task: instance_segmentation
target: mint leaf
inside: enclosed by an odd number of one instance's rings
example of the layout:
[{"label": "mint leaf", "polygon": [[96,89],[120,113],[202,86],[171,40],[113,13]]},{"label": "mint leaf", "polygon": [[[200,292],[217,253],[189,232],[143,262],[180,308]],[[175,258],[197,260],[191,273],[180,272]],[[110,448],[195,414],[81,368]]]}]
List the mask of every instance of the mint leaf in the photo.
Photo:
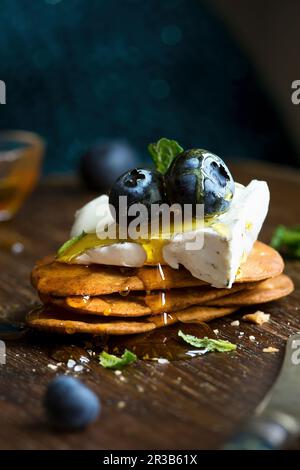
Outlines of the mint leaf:
[{"label": "mint leaf", "polygon": [[271,246],[281,252],[282,254],[292,258],[300,258],[300,226],[291,227],[289,228],[282,225],[279,225],[276,229],[272,237]]},{"label": "mint leaf", "polygon": [[73,237],[64,243],[59,249],[57,253],[57,255],[58,257],[63,256],[66,251],[76,243],[84,237],[87,234],[83,231],[80,235]]},{"label": "mint leaf", "polygon": [[132,352],[126,349],[125,350],[121,357],[116,356],[108,353],[106,351],[102,351],[99,355],[99,359],[100,365],[101,365],[105,368],[116,369],[118,369],[127,365],[137,360],[137,356]]},{"label": "mint leaf", "polygon": [[171,163],[176,156],[184,150],[175,140],[170,140],[166,138],[162,138],[155,143],[150,143],[148,146],[148,150],[151,155],[154,162],[157,170],[163,174],[165,174]]},{"label": "mint leaf", "polygon": [[236,345],[225,340],[220,340],[212,339],[207,337],[201,338],[191,335],[185,334],[179,329],[178,334],[184,341],[193,346],[198,348],[202,348],[209,352],[217,351],[218,352],[227,352],[235,350],[237,346]]}]

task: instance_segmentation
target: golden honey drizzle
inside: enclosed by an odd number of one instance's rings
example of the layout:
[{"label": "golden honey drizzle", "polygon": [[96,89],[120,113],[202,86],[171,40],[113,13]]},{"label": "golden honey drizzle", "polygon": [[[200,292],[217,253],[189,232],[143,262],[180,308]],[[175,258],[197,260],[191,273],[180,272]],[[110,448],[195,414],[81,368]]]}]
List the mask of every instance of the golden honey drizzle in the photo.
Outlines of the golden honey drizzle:
[{"label": "golden honey drizzle", "polygon": [[213,217],[207,217],[204,221],[201,219],[193,219],[189,222],[185,221],[178,226],[172,222],[168,228],[164,231],[160,225],[158,231],[153,234],[147,230],[145,235],[135,239],[129,238],[122,238],[119,233],[119,226],[115,224],[116,232],[111,238],[106,237],[104,232],[100,234],[92,233],[85,234],[69,246],[58,252],[57,259],[62,262],[68,263],[72,263],[76,257],[90,249],[107,246],[120,243],[129,242],[138,244],[142,246],[146,254],[146,260],[145,265],[158,266],[164,263],[163,250],[164,246],[169,243],[173,235],[177,233],[190,232],[203,228],[211,228],[223,237],[227,237],[229,233],[228,227],[223,223],[217,220],[217,216]]}]

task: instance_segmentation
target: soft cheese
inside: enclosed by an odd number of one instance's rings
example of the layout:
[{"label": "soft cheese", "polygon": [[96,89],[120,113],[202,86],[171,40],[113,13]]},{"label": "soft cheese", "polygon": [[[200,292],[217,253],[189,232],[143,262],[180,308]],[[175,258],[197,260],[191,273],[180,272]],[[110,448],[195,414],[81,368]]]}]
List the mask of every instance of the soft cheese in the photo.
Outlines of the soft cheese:
[{"label": "soft cheese", "polygon": [[[246,187],[237,183],[235,185],[235,194],[230,209],[207,226],[197,229],[194,233],[188,232],[174,234],[168,242],[162,248],[162,255],[165,263],[176,269],[182,264],[194,276],[207,282],[213,286],[219,288],[232,286],[242,261],[245,260],[257,238],[268,211],[269,199],[269,190],[266,182],[254,180]],[[134,267],[143,266],[147,257],[146,251],[140,244],[132,242],[124,242],[91,248],[76,258],[75,262],[82,264],[89,264],[93,263]],[[78,235],[84,231],[88,233],[99,232],[105,226],[114,223],[109,210],[107,195],[99,197],[77,212],[75,222],[71,232],[72,237]],[[197,236],[201,230],[204,238],[204,243],[202,248],[198,250],[186,250],[186,241],[192,242],[191,236]]]},{"label": "soft cheese", "polygon": [[234,281],[242,261],[245,260],[257,238],[268,211],[269,199],[269,191],[266,182],[253,180],[247,187],[237,184],[233,201],[230,210],[218,217],[218,223],[203,228],[204,236],[203,248],[199,251],[183,250],[186,243],[186,233],[176,234],[170,243],[163,248],[163,256],[167,264],[174,268],[178,268],[180,264],[190,271],[192,275],[209,283],[215,287],[231,287]]}]

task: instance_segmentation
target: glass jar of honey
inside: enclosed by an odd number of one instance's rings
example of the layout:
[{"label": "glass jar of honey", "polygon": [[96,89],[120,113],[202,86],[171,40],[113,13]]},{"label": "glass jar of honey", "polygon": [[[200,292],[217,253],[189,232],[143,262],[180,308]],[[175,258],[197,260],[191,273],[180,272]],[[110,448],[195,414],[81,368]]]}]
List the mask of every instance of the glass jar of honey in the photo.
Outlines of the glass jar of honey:
[{"label": "glass jar of honey", "polygon": [[0,134],[0,222],[11,219],[21,206],[25,199],[31,192],[34,188],[39,178],[41,163],[45,145],[43,139],[34,133],[25,131],[2,131]]}]

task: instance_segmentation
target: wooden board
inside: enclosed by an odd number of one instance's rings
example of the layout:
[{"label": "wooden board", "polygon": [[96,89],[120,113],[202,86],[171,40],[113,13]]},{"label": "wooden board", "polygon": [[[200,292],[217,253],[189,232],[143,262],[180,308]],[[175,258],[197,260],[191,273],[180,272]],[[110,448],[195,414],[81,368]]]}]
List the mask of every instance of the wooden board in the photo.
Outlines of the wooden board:
[{"label": "wooden board", "polygon": [[[42,400],[47,384],[56,374],[67,370],[65,363],[54,372],[47,364],[56,364],[52,354],[64,346],[64,338],[34,335],[6,342],[7,352],[6,365],[0,365],[0,449],[208,449],[220,447],[227,439],[253,411],[273,382],[280,368],[286,340],[290,334],[300,330],[300,262],[288,261],[286,271],[294,280],[297,289],[289,298],[261,307],[264,312],[271,313],[271,322],[261,326],[241,323],[239,327],[231,326],[231,320],[239,318],[238,314],[223,320],[213,321],[213,328],[219,328],[220,337],[239,343],[237,352],[229,355],[214,353],[187,361],[172,362],[166,365],[141,361],[125,369],[121,377],[100,367],[94,358],[89,365],[89,370],[77,375],[98,394],[102,401],[102,414],[98,421],[85,431],[77,433],[57,433],[49,428],[44,415]],[[9,249],[0,248],[0,317],[4,320],[22,319],[37,297],[30,285],[29,274],[36,259],[54,251],[67,237],[75,210],[94,196],[86,192],[71,178],[52,178],[39,187],[13,222],[8,225],[0,225],[0,238],[4,239],[4,231],[13,232],[15,240],[24,244],[24,251],[13,255]],[[273,230],[279,223],[292,225],[300,222],[300,176],[298,171],[251,162],[245,162],[233,166],[235,179],[246,184],[253,178],[268,180],[271,191],[271,209],[261,237],[267,243]],[[77,357],[85,351],[69,338],[67,342],[70,353]],[[267,346],[279,347],[279,353],[269,354],[261,352]],[[255,335],[257,342],[250,342],[249,335]],[[238,339],[238,331],[244,331],[244,338]]]}]

